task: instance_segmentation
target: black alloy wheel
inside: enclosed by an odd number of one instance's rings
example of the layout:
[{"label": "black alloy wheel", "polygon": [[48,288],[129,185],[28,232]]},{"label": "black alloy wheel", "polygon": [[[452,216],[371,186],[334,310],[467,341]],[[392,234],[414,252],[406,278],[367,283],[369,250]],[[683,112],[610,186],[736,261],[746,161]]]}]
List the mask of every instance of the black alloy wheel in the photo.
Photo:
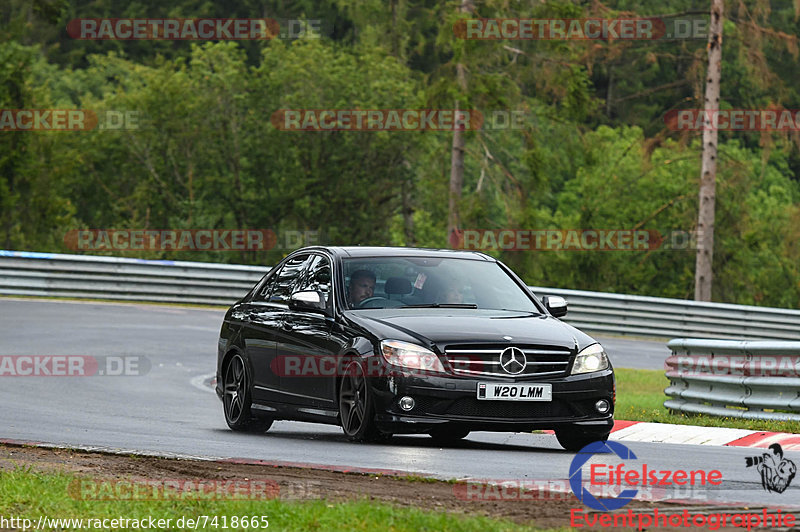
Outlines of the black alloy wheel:
[{"label": "black alloy wheel", "polygon": [[252,403],[249,386],[250,379],[247,368],[241,356],[237,353],[229,361],[224,371],[223,384],[224,395],[223,400],[224,412],[227,424],[233,431],[265,432],[272,424],[273,420],[253,417],[251,410]]},{"label": "black alloy wheel", "polygon": [[378,431],[374,423],[374,407],[370,393],[363,364],[358,360],[352,360],[347,365],[339,388],[339,404],[340,420],[345,436],[352,441],[378,441],[387,439],[391,436]]}]

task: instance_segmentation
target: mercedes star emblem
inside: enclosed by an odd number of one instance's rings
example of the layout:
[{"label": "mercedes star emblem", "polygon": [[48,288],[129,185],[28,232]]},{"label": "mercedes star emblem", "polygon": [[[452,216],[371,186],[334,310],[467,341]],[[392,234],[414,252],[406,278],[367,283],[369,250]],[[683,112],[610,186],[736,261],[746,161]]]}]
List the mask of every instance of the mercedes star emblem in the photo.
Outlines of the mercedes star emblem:
[{"label": "mercedes star emblem", "polygon": [[510,347],[503,350],[500,355],[500,363],[502,368],[509,374],[516,375],[522,372],[525,368],[527,364],[527,360],[523,351],[516,347]]}]

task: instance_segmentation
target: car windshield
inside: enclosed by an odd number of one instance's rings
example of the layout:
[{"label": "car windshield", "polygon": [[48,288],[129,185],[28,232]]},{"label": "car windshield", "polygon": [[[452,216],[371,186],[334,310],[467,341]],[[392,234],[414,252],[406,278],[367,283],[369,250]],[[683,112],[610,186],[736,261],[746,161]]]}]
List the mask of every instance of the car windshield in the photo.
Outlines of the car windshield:
[{"label": "car windshield", "polygon": [[539,314],[539,310],[524,290],[495,262],[453,258],[425,257],[373,257],[344,259],[343,263],[346,286],[345,293],[349,309],[400,308],[455,308],[512,310]]}]

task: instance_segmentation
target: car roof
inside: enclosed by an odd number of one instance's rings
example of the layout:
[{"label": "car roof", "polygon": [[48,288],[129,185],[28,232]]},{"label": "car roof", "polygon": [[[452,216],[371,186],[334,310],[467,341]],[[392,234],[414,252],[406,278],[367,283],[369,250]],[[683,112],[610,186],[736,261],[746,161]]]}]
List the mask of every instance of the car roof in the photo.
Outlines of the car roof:
[{"label": "car roof", "polygon": [[324,250],[339,257],[346,258],[387,257],[421,257],[444,258],[453,258],[473,260],[495,261],[496,259],[478,251],[400,247],[346,246],[314,246],[297,250],[297,252],[320,250]]}]

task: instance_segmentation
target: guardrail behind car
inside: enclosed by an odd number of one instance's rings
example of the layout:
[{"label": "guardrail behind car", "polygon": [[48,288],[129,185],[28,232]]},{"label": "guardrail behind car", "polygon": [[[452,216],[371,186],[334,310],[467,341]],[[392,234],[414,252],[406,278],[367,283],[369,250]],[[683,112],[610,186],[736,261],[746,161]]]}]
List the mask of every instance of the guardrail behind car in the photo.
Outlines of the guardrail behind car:
[{"label": "guardrail behind car", "polygon": [[[270,268],[264,267],[164,260],[146,260],[114,257],[9,251],[0,251],[0,294],[202,304],[229,305],[246,293]],[[569,301],[569,312],[563,320],[588,332],[672,338],[686,336],[721,339],[767,339],[800,340],[800,311],[785,309],[689,301],[685,300],[550,288],[532,286],[532,290],[539,296],[560,295]]]},{"label": "guardrail behind car", "polygon": [[116,257],[5,251],[0,250],[0,295],[46,296],[195,304],[229,305],[244,295],[270,268],[265,267],[165,260],[146,260]]},{"label": "guardrail behind car", "polygon": [[731,341],[681,338],[672,340],[667,344],[673,354],[666,361],[666,375],[671,383],[664,393],[671,398],[663,403],[666,408],[680,412],[749,419],[800,421],[800,342],[778,341]]},{"label": "guardrail behind car", "polygon": [[699,302],[688,300],[537,287],[529,287],[538,295],[559,295],[567,299],[569,308],[565,321],[587,331],[614,334],[665,337],[671,338],[686,337],[717,339],[800,340],[800,310],[717,303]]}]

